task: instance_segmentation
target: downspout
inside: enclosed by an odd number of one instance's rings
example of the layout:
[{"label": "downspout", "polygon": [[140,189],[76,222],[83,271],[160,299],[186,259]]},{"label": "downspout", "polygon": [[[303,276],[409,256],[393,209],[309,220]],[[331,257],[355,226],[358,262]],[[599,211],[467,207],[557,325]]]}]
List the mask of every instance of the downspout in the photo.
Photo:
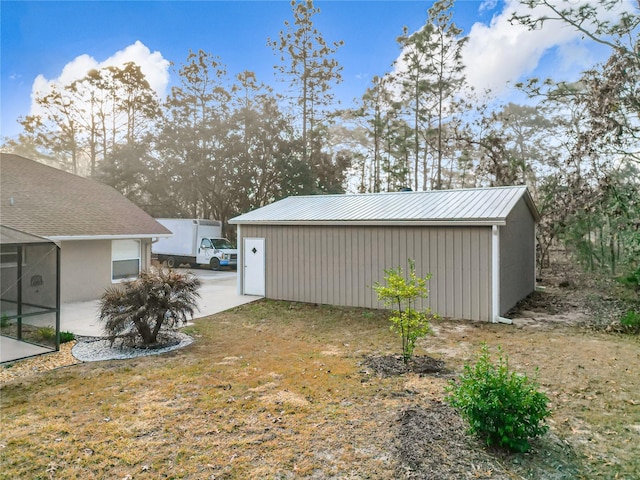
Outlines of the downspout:
[{"label": "downspout", "polygon": [[492,323],[499,323],[512,324],[512,320],[500,316],[500,249],[499,226],[493,224],[492,229],[492,293]]},{"label": "downspout", "polygon": [[22,266],[23,260],[23,246],[21,245],[16,246],[17,252],[17,339],[22,341],[22,317],[23,311],[22,306],[23,298],[22,294],[23,286],[22,278],[23,272]]},{"label": "downspout", "polygon": [[56,255],[56,320],[56,338],[55,343],[56,351],[60,351],[60,334],[61,312],[61,259],[60,248],[57,244],[55,247]]},{"label": "downspout", "polygon": [[244,273],[243,254],[243,242],[241,230],[241,226],[239,223],[237,226],[237,269],[236,267],[237,275],[237,295],[243,295],[243,287],[242,289]]},{"label": "downspout", "polygon": [[533,253],[533,282],[534,292],[537,288],[537,234],[536,236],[537,228],[537,224],[534,219],[533,238],[533,246],[534,244]]}]

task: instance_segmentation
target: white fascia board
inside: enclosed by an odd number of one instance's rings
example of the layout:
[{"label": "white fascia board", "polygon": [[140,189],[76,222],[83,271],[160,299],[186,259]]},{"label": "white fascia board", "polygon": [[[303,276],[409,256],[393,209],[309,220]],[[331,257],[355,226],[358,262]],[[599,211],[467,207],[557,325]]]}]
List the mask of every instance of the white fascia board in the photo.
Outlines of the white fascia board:
[{"label": "white fascia board", "polygon": [[52,241],[61,241],[84,240],[109,240],[132,239],[149,239],[174,236],[171,234],[130,234],[128,235],[99,235],[55,236],[47,236],[46,238]]},{"label": "white fascia board", "polygon": [[451,220],[434,221],[398,220],[391,221],[383,220],[368,220],[364,221],[360,220],[322,221],[303,220],[295,221],[249,221],[229,222],[239,225],[273,225],[288,226],[297,225],[301,226],[312,225],[337,226],[506,226],[506,219],[488,219],[486,220],[463,220],[459,221]]}]

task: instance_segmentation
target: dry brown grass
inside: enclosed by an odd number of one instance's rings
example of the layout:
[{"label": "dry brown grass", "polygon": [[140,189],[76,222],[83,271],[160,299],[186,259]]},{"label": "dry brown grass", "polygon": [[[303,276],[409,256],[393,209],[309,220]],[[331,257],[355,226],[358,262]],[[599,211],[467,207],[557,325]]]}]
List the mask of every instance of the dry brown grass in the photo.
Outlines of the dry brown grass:
[{"label": "dry brown grass", "polygon": [[[190,331],[197,341],[185,349],[158,356],[77,365],[6,382],[1,391],[0,478],[154,479],[161,478],[387,478],[411,477],[399,452],[399,420],[408,408],[429,406],[443,399],[446,378],[411,375],[381,378],[365,374],[361,363],[366,355],[398,353],[399,341],[389,330],[385,312],[261,301],[196,322]],[[532,374],[539,365],[539,381],[552,400],[551,430],[574,452],[583,478],[640,478],[640,461],[637,448],[640,438],[639,381],[640,352],[638,338],[609,335],[553,323],[528,323],[522,327],[442,320],[435,325],[435,335],[427,338],[416,353],[442,358],[449,368],[458,371],[484,340],[491,345],[501,344],[516,368]],[[489,471],[500,472],[496,478],[521,478],[545,457],[544,444],[529,458],[488,452],[471,442],[493,464],[490,471],[470,464],[464,478],[483,478]],[[431,445],[432,451],[451,461],[466,462],[448,452],[446,438]]]}]

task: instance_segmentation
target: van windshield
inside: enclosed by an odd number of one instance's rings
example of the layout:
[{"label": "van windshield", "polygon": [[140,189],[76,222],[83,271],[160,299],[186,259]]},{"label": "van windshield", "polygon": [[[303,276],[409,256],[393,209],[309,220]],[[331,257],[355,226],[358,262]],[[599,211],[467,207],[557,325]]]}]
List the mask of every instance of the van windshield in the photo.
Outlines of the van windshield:
[{"label": "van windshield", "polygon": [[233,245],[226,239],[210,239],[216,249],[234,249]]}]

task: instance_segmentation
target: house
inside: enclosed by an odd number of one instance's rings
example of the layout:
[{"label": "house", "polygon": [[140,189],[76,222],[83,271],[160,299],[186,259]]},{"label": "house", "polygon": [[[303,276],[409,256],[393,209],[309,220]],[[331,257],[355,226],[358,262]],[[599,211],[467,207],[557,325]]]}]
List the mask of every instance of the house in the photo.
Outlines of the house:
[{"label": "house", "polygon": [[232,219],[230,224],[236,224],[239,251],[238,290],[240,294],[259,295],[274,299],[336,305],[381,308],[371,287],[377,282],[383,282],[385,269],[400,267],[407,271],[409,258],[415,260],[417,275],[433,274],[428,286],[431,295],[422,305],[445,317],[462,318],[487,321],[506,321],[501,316],[535,289],[535,231],[539,215],[526,186],[435,191],[289,197]]},{"label": "house", "polygon": [[[114,189],[91,179],[77,176],[45,165],[17,155],[2,153],[0,157],[0,224],[56,243],[60,249],[60,299],[63,303],[98,299],[109,285],[135,277],[143,270],[150,266],[152,241],[156,238],[171,236],[171,232]],[[29,265],[29,257],[24,260]]]}]

